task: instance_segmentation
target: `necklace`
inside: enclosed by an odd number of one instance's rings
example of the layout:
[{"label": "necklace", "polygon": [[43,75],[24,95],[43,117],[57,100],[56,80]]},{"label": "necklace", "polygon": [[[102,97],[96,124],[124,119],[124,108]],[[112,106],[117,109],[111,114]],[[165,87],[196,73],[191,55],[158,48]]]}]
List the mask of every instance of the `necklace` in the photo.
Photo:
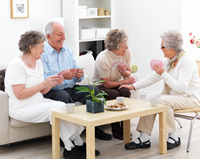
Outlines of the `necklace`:
[{"label": "necklace", "polygon": [[33,69],[35,64],[35,62],[31,67],[26,61],[26,64],[29,68]]},{"label": "necklace", "polygon": [[30,66],[30,64],[27,59],[23,56],[22,55],[22,59],[26,66],[32,69],[33,69],[35,65],[35,60],[33,63],[32,61],[32,66]]}]

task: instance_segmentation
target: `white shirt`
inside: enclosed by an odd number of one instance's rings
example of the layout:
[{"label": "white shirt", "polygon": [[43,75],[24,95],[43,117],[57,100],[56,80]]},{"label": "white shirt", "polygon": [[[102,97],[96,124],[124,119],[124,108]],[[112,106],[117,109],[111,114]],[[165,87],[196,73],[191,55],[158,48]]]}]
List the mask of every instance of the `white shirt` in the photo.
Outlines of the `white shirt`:
[{"label": "white shirt", "polygon": [[26,66],[20,57],[16,57],[8,66],[6,70],[5,79],[5,92],[8,94],[9,98],[9,109],[16,109],[22,107],[24,107],[30,104],[36,103],[40,103],[44,100],[43,95],[41,92],[39,92],[32,96],[26,99],[19,100],[15,95],[12,88],[12,85],[23,84],[25,84],[25,88],[28,88],[36,85],[44,81],[43,70],[43,66],[40,60],[37,60],[35,69],[31,69]]}]

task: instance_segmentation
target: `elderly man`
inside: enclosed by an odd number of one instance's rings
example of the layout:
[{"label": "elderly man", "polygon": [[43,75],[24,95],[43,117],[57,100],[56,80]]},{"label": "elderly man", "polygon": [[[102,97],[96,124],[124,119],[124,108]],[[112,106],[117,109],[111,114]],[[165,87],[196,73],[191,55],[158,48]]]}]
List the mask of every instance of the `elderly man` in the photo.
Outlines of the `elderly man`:
[{"label": "elderly man", "polygon": [[[84,104],[85,104],[87,99],[90,99],[90,97],[85,97],[89,94],[87,93],[77,93],[78,90],[74,88],[79,87],[79,85],[76,85],[76,82],[80,82],[84,77],[84,73],[83,71],[77,63],[72,50],[68,46],[64,46],[63,44],[65,39],[65,33],[64,28],[60,23],[56,22],[50,22],[46,25],[45,30],[45,34],[47,38],[48,42],[46,43],[44,48],[45,52],[42,54],[42,58],[41,58],[44,68],[44,77],[47,78],[48,76],[57,74],[61,75],[65,78],[64,79],[63,83],[52,88],[48,93],[44,95],[44,97],[59,101],[62,101],[66,103],[72,103],[78,101]],[[97,127],[95,129],[95,137],[99,139],[105,140],[109,140],[112,138],[110,134],[106,134],[101,128]],[[99,90],[96,86],[95,93],[97,94]],[[87,84],[86,87],[90,87]]]}]

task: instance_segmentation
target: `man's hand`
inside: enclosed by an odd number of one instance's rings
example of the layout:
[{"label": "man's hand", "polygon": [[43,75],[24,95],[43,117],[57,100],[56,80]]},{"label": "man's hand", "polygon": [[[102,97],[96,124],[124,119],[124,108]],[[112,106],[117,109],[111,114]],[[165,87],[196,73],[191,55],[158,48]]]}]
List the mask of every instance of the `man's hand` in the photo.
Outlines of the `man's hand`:
[{"label": "man's hand", "polygon": [[76,74],[76,69],[65,69],[67,70],[63,70],[62,75],[64,78],[65,79],[69,80],[73,79],[73,78]]},{"label": "man's hand", "polygon": [[83,68],[81,69],[77,68],[77,71],[75,76],[78,80],[79,79],[83,76],[84,72],[83,73]]}]

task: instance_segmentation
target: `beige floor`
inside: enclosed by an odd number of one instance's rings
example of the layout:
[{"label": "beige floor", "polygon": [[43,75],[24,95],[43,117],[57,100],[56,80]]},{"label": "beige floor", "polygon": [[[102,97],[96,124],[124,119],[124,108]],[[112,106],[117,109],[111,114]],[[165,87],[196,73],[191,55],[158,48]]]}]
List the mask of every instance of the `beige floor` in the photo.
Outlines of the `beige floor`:
[{"label": "beige floor", "polygon": [[[151,137],[152,146],[148,149],[126,150],[124,149],[124,145],[123,141],[119,140],[113,138],[113,139],[109,141],[105,141],[96,139],[96,149],[100,150],[101,154],[100,156],[96,157],[96,159],[169,159],[167,158],[174,159],[187,159],[200,158],[200,144],[200,121],[198,120],[195,121],[192,137],[190,151],[188,154],[186,151],[186,147],[188,138],[188,134],[190,125],[190,121],[182,119],[180,119],[181,123],[182,123],[183,127],[182,129],[178,128],[178,134],[181,138],[182,145],[179,147],[172,150],[168,151],[168,153],[164,155],[160,155],[158,150],[159,146],[158,139],[158,118],[157,118],[154,126],[153,133]],[[51,141],[51,137],[42,138],[28,141],[21,142],[13,144],[11,147],[5,146],[0,146],[0,159],[51,159],[51,152],[52,148]],[[131,127],[133,135],[133,139],[137,137],[139,133],[135,131],[137,125],[138,119],[132,119],[131,123]],[[110,133],[110,124],[102,127],[106,132]],[[82,135],[83,140],[85,140],[85,132]],[[61,149],[61,159],[62,159],[62,153],[63,149]]]}]

